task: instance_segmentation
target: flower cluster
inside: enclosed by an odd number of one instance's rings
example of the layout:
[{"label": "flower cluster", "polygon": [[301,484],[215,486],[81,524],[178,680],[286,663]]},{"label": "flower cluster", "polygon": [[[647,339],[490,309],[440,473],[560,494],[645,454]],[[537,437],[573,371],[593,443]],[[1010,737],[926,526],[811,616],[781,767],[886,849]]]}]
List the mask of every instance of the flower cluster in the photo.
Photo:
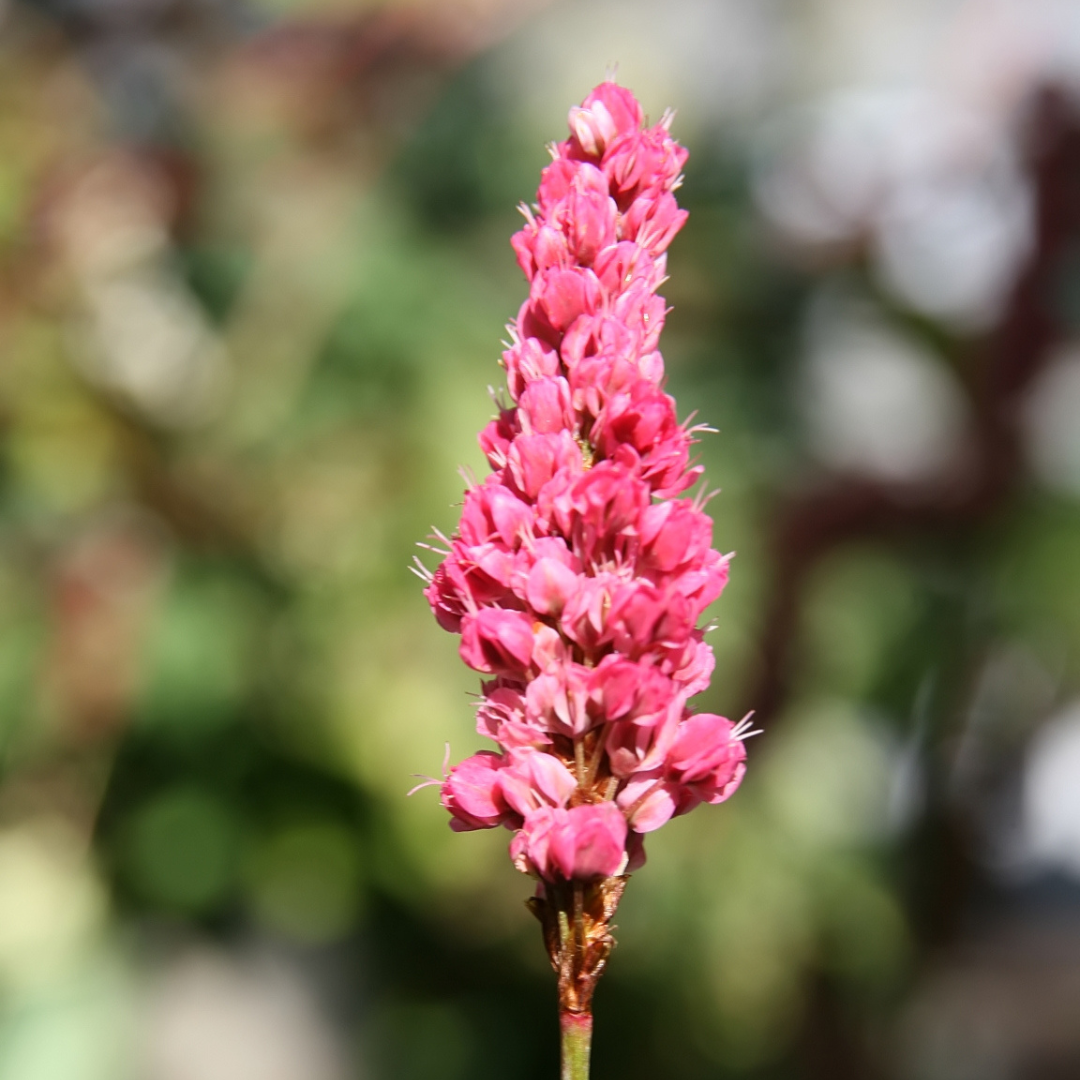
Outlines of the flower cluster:
[{"label": "flower cluster", "polygon": [[511,400],[479,437],[493,473],[467,491],[459,527],[424,591],[441,626],[461,635],[461,659],[485,676],[477,730],[499,745],[457,764],[442,784],[442,799],[456,831],[507,826],[515,831],[510,851],[516,866],[548,883],[598,880],[631,871],[644,860],[641,836],[702,802],[721,803],[736,789],[744,773],[744,727],[714,714],[689,712],[686,701],[708,685],[714,659],[697,622],[726,585],[729,558],[712,549],[712,525],[699,500],[678,497],[699,479],[701,469],[689,458],[694,430],[678,422],[673,399],[663,391],[664,363],[656,347],[667,311],[656,290],[665,278],[666,249],[687,216],[674,199],[687,153],[669,134],[670,116],[648,128],[633,94],[609,81],[600,85],[569,116],[571,137],[553,148],[553,161],[543,171],[536,204],[511,242],[531,287],[503,356]]}]

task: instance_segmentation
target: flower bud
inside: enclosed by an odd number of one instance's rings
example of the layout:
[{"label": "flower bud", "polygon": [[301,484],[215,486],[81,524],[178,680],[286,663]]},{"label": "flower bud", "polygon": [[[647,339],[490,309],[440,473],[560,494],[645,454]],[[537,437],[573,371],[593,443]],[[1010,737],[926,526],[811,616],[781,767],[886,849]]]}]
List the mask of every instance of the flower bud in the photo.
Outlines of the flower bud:
[{"label": "flower bud", "polygon": [[527,384],[519,398],[519,414],[524,434],[550,434],[570,429],[575,426],[569,384],[564,377],[542,377]]},{"label": "flower bud", "polygon": [[451,827],[456,831],[469,831],[496,827],[507,819],[510,813],[499,783],[499,776],[503,766],[502,756],[488,751],[482,751],[454,766],[441,788],[443,806],[452,814]]},{"label": "flower bud", "polygon": [[577,786],[575,778],[561,761],[553,755],[533,748],[521,748],[510,751],[508,764],[499,772],[498,781],[505,802],[523,816],[543,805],[564,807]]},{"label": "flower bud", "polygon": [[561,614],[568,600],[577,592],[579,585],[578,575],[564,564],[553,558],[540,558],[529,573],[526,596],[531,607],[540,614],[557,616]]},{"label": "flower bud", "polygon": [[714,714],[702,713],[690,717],[683,722],[667,756],[666,771],[671,777],[688,786],[705,802],[718,803],[725,801],[737,788],[745,771],[745,747],[742,741],[733,735],[735,725],[725,718]]},{"label": "flower bud", "polygon": [[569,126],[581,149],[587,156],[598,156],[603,153],[606,145],[619,135],[637,130],[641,125],[643,117],[640,106],[631,92],[610,81],[605,81],[588,95],[582,106],[571,108],[568,120]]},{"label": "flower bud", "polygon": [[460,652],[463,661],[477,671],[514,677],[523,675],[531,662],[534,644],[533,624],[531,618],[523,612],[502,610],[493,607],[482,609],[463,618]]},{"label": "flower bud", "polygon": [[589,880],[619,873],[625,861],[627,826],[624,815],[613,802],[604,802],[597,804],[574,807],[556,816],[550,835],[550,865],[568,880]]}]

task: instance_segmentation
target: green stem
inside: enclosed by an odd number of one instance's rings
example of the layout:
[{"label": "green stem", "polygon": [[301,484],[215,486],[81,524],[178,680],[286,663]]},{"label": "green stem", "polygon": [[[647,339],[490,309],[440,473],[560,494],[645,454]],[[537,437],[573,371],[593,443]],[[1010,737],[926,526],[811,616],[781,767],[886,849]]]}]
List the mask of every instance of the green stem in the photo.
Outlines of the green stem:
[{"label": "green stem", "polygon": [[593,1016],[589,1013],[578,1013],[565,1011],[560,1014],[562,1061],[561,1080],[588,1080]]}]

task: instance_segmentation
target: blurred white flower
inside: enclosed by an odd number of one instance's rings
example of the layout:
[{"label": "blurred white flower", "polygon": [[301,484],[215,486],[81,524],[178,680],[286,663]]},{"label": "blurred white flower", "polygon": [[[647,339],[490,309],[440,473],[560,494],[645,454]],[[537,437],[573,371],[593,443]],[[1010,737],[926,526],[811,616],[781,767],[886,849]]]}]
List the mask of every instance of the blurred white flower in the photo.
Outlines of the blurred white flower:
[{"label": "blurred white flower", "polygon": [[872,310],[823,296],[811,313],[803,401],[811,447],[822,461],[835,468],[892,481],[916,481],[939,473],[956,463],[961,455],[968,418],[963,394],[949,371],[926,351],[876,318]]},{"label": "blurred white flower", "polygon": [[1080,354],[1080,344],[1073,344],[1057,356],[1042,372],[1028,395],[1022,417],[1029,457],[1037,477],[1049,488],[1080,497]]},{"label": "blurred white flower", "polygon": [[1023,788],[1023,832],[1025,853],[1035,865],[1059,869],[1080,878],[1080,700],[1074,700],[1068,707],[1044,725],[1032,741],[1025,766]]},{"label": "blurred white flower", "polygon": [[29,989],[61,976],[81,961],[97,943],[103,932],[108,908],[104,890],[91,865],[85,844],[69,825],[58,817],[22,822],[0,831],[0,966],[0,978],[8,988]]},{"label": "blurred white flower", "polygon": [[141,1075],[148,1080],[345,1080],[344,1056],[330,1027],[317,1008],[310,988],[295,970],[268,957],[244,961],[220,952],[193,948],[177,957],[162,973],[148,996]]},{"label": "blurred white flower", "polygon": [[996,115],[920,89],[882,90],[867,88],[835,95],[810,109],[801,109],[763,140],[755,186],[758,203],[776,228],[805,245],[867,242],[881,283],[906,305],[964,328],[986,324],[993,317],[1030,244],[1031,200],[1006,130]]},{"label": "blurred white flower", "polygon": [[231,370],[224,347],[179,273],[165,221],[172,212],[169,184],[147,162],[118,151],[91,165],[59,200],[51,222],[56,243],[81,292],[82,315],[70,333],[73,359],[87,378],[159,424],[173,428],[202,424],[223,405]]}]

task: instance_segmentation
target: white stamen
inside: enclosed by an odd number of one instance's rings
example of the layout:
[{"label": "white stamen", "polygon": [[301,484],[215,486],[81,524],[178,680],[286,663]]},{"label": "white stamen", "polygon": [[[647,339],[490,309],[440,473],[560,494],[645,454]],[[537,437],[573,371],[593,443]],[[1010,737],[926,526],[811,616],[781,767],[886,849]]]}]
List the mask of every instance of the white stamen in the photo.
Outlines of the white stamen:
[{"label": "white stamen", "polygon": [[410,797],[418,791],[429,786],[442,786],[443,781],[421,774],[411,774],[415,778],[422,778],[422,782],[416,785],[406,793],[406,797]]},{"label": "white stamen", "polygon": [[417,542],[416,546],[423,548],[423,549],[428,550],[445,558],[450,554],[450,550],[445,550],[423,542]]},{"label": "white stamen", "polygon": [[763,729],[751,729],[753,710],[751,710],[735,725],[729,737],[733,740],[742,741],[759,734],[763,734]]},{"label": "white stamen", "polygon": [[413,556],[414,565],[409,565],[408,569],[423,581],[426,585],[430,585],[434,579],[434,574],[421,562],[417,556]]}]

